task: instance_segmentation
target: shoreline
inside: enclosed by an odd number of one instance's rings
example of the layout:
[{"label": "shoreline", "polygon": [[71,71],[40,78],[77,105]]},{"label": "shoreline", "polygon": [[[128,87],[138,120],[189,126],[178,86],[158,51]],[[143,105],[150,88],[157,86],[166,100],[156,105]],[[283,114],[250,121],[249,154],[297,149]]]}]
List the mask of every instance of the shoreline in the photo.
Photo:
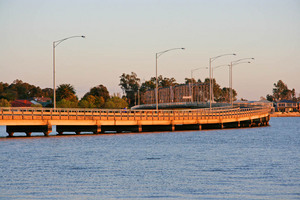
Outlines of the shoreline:
[{"label": "shoreline", "polygon": [[272,114],[271,112],[270,117],[300,117],[300,112],[295,112],[285,113],[279,112],[275,112],[273,113]]}]

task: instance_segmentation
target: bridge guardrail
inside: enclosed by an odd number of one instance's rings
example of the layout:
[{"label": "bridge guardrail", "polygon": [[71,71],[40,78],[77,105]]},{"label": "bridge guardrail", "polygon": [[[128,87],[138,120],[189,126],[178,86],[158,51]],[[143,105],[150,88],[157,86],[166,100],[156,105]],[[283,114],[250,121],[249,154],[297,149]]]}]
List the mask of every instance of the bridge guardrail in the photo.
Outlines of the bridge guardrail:
[{"label": "bridge guardrail", "polygon": [[256,106],[249,108],[234,108],[222,107],[211,109],[207,108],[201,109],[177,110],[137,110],[117,109],[113,110],[109,109],[88,109],[66,108],[55,108],[57,109],[49,108],[11,107],[0,107],[0,120],[13,120],[17,119],[40,120],[188,120],[209,119],[213,119],[236,118],[245,116],[250,116],[258,114],[265,114],[270,112],[270,107]]}]

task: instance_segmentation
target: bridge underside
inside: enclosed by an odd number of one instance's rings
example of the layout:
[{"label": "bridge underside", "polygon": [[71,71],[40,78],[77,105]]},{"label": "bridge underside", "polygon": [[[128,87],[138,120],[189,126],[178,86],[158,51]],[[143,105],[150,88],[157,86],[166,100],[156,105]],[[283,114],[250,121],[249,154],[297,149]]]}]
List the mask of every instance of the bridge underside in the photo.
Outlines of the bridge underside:
[{"label": "bridge underside", "polygon": [[197,130],[215,129],[234,128],[252,127],[265,126],[269,126],[269,114],[264,115],[260,115],[242,118],[214,119],[188,120],[166,120],[152,121],[134,120],[130,121],[114,120],[105,121],[95,120],[9,120],[5,122],[6,126],[6,130],[9,136],[13,136],[14,132],[21,132],[26,134],[26,136],[31,136],[31,132],[42,132],[47,137],[52,131],[52,126],[56,124],[56,132],[60,135],[69,132],[77,134],[86,133],[90,132],[96,134],[115,132],[119,133],[126,132],[144,132],[167,131]]}]

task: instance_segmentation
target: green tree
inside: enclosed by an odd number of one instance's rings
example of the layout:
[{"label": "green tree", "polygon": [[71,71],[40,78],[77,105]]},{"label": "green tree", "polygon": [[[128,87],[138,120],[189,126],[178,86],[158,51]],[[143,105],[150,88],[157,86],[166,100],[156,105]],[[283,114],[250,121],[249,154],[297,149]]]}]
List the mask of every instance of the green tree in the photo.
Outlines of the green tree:
[{"label": "green tree", "polygon": [[[216,101],[219,102],[230,102],[230,88],[224,87],[221,89],[221,93],[219,97]],[[233,94],[233,101],[237,100],[236,99],[237,94],[235,90],[233,88],[232,92]]]},{"label": "green tree", "polygon": [[[217,80],[213,79],[213,87],[214,101],[219,102],[229,102],[230,94],[230,88],[225,88],[227,87],[221,88],[220,85],[215,81]],[[233,96],[233,101],[237,100],[236,99],[237,93],[234,89],[232,90]],[[209,84],[209,78],[206,78],[204,82],[205,83]]]},{"label": "green tree", "polygon": [[53,98],[53,89],[51,88],[45,88],[43,89],[42,90],[42,96],[45,97]]},{"label": "green tree", "polygon": [[9,103],[10,102],[3,98],[1,99],[0,100],[0,107],[11,107],[11,104]]},{"label": "green tree", "polygon": [[35,86],[24,82],[21,80],[16,79],[9,87],[9,89],[17,92],[17,98],[20,99],[28,99],[34,97],[40,97],[42,96],[42,92],[41,88]]},{"label": "green tree", "polygon": [[152,80],[146,81],[143,83],[141,85],[140,91],[143,92],[148,91],[146,90],[151,90],[155,89],[156,85],[155,84],[155,80],[154,80],[150,79]]},{"label": "green tree", "polygon": [[135,95],[138,91],[140,87],[140,79],[138,78],[136,73],[132,72],[130,73],[132,74],[127,74],[123,73],[120,77],[120,82],[119,86],[121,86],[121,88],[126,95],[127,98],[129,102],[129,106],[133,106],[135,101]]},{"label": "green tree", "polygon": [[77,108],[78,106],[78,102],[71,101],[66,99],[63,99],[57,102],[57,107],[60,108]]},{"label": "green tree", "polygon": [[69,101],[76,102],[78,101],[78,98],[77,98],[75,90],[73,86],[69,84],[62,84],[60,85],[59,85],[56,91],[56,100],[59,101],[63,100],[64,99]]},{"label": "green tree", "polygon": [[39,87],[38,87],[32,86],[34,87],[30,87],[29,92],[29,97],[42,97],[43,96],[43,92],[41,88]]},{"label": "green tree", "polygon": [[177,85],[175,78],[171,77],[173,78],[169,78],[165,77],[164,78],[163,77],[159,83],[159,86],[162,87],[168,87]]},{"label": "green tree", "polygon": [[[100,85],[94,87],[90,89],[90,91],[85,94],[81,100],[82,101],[84,101],[78,105],[80,105],[80,107],[87,106],[90,108],[103,108],[104,106],[105,101],[109,99],[109,93],[106,87],[105,86],[100,84]],[[84,102],[84,106],[83,104]]]},{"label": "green tree", "polygon": [[88,96],[85,96],[81,99],[79,103],[79,107],[86,108],[102,108],[104,106],[105,102],[104,98],[101,95],[100,97],[91,95],[86,95]]},{"label": "green tree", "polygon": [[110,109],[120,109],[128,107],[128,104],[125,99],[120,98],[120,97],[115,96],[111,98],[107,101],[105,103],[104,107]]},{"label": "green tree", "polygon": [[[158,77],[158,86],[159,88],[164,87],[168,87],[178,85],[178,84],[175,79],[175,78],[171,77],[173,78],[162,77],[164,76],[160,75]],[[151,77],[151,79],[141,84],[141,92],[145,92],[147,90],[151,90],[156,88],[156,77]]]},{"label": "green tree", "polygon": [[130,73],[132,74],[127,74],[123,73],[120,77],[120,82],[119,86],[120,85],[122,90],[126,93],[128,91],[132,91],[137,92],[138,88],[139,90],[140,84],[140,78],[138,78],[136,73],[132,72]]},{"label": "green tree", "polygon": [[98,85],[98,86],[91,88],[89,92],[86,94],[85,95],[85,96],[92,95],[96,97],[102,97],[106,102],[107,98],[108,100],[110,96],[109,97],[109,93],[107,89],[104,85]]},{"label": "green tree", "polygon": [[197,81],[193,78],[194,79],[189,78],[185,78],[185,84],[192,83],[190,82],[195,83],[202,83],[201,79],[198,79]]},{"label": "green tree", "polygon": [[270,97],[272,96],[274,101],[287,100],[296,100],[296,98],[295,89],[289,90],[286,84],[281,80],[280,80],[276,83],[274,83],[273,94],[274,95],[267,95],[267,98],[271,99]]},{"label": "green tree", "polygon": [[27,99],[29,95],[28,96],[29,91],[28,84],[24,83],[20,80],[16,79],[17,80],[14,80],[12,84],[9,87],[10,90],[15,91],[17,95],[16,94],[16,99]]},{"label": "green tree", "polygon": [[194,83],[196,83],[196,81],[193,77],[193,79],[189,78],[185,78],[185,84]]},{"label": "green tree", "polygon": [[[53,90],[48,88],[42,90],[41,88],[24,82],[21,80],[15,79],[11,85],[10,83],[10,85],[6,83],[0,82],[0,98],[4,98],[10,101],[12,101],[18,99],[30,99],[34,97],[52,97],[53,95]],[[45,92],[48,90],[49,95]]]},{"label": "green tree", "polygon": [[8,100],[9,101],[13,101],[17,99],[18,98],[18,94],[17,91],[10,89],[6,89],[0,96],[0,98],[3,98]]},{"label": "green tree", "polygon": [[4,89],[5,87],[3,82],[0,82],[0,96],[4,91]]},{"label": "green tree", "polygon": [[95,108],[95,106],[86,100],[82,99],[81,99],[78,104],[79,107],[82,108]]},{"label": "green tree", "polygon": [[[222,97],[222,90],[219,84],[218,85],[215,79],[212,79],[213,85],[213,91],[214,101],[218,102],[221,101]],[[208,83],[209,85],[209,78],[206,78],[204,83]]]},{"label": "green tree", "polygon": [[268,94],[267,96],[266,94],[266,99],[269,101],[273,102],[275,100],[273,95]]}]

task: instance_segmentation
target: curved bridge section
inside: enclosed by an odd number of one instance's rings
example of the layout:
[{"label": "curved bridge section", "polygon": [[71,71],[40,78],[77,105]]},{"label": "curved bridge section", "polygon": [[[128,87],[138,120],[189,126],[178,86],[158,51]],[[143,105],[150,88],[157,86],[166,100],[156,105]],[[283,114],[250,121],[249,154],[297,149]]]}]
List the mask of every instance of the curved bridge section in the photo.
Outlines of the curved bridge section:
[{"label": "curved bridge section", "polygon": [[270,118],[270,107],[257,106],[249,108],[234,108],[228,107],[209,109],[172,110],[118,110],[96,109],[64,109],[30,108],[0,108],[0,125],[5,125],[8,135],[12,137],[15,132],[25,132],[28,137],[33,132],[43,132],[46,137],[52,130],[52,126],[56,124],[56,131],[60,134],[67,132],[74,132],[77,134],[84,132],[103,133],[112,131],[120,133],[125,131],[130,132],[168,131],[185,130],[219,129],[228,128],[250,127],[257,126],[267,126]]}]

